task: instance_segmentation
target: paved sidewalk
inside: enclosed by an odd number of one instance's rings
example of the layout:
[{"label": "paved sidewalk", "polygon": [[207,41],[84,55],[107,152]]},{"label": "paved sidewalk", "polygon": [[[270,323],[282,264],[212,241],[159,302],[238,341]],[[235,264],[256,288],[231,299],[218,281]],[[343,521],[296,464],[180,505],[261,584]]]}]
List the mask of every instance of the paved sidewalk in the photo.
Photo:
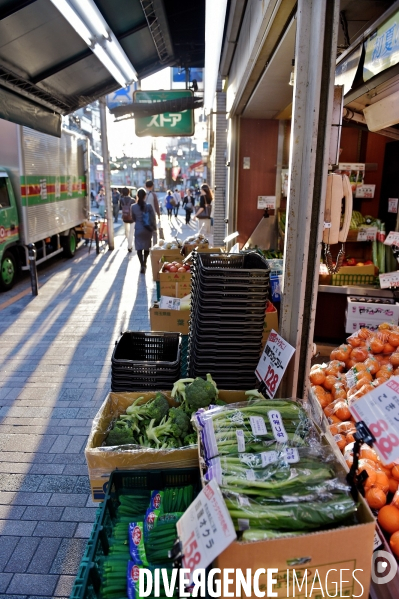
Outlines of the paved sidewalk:
[{"label": "paved sidewalk", "polygon": [[[123,330],[149,330],[148,308],[155,294],[150,264],[145,276],[139,274],[139,262],[135,253],[128,254],[122,225],[116,231],[114,252],[105,251],[97,257],[94,250],[89,254],[87,248],[81,247],[73,260],[58,260],[46,270],[39,273],[40,290],[37,297],[20,293],[30,285],[28,278],[23,279],[13,291],[0,295],[0,598],[38,599],[42,597],[69,597],[87,538],[90,534],[97,504],[91,501],[84,449],[93,418],[110,389],[110,360],[115,341]],[[171,232],[184,238],[197,228],[180,225]],[[170,232],[166,217],[162,217],[166,237]]]}]

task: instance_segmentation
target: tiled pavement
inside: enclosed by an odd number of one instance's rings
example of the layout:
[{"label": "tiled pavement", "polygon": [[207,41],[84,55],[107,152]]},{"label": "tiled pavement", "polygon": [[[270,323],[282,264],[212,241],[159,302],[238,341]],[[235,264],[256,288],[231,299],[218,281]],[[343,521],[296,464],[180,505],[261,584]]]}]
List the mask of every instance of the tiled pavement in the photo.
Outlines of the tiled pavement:
[{"label": "tiled pavement", "polygon": [[[148,309],[155,292],[150,266],[145,277],[139,274],[139,263],[135,253],[129,254],[121,225],[116,231],[115,252],[104,251],[98,256],[81,246],[73,260],[57,260],[39,273],[39,295],[34,298],[30,293],[17,299],[30,284],[26,277],[11,291],[0,296],[0,598],[38,599],[42,597],[69,597],[84,548],[92,527],[96,506],[91,500],[84,454],[84,449],[93,418],[110,388],[110,358],[115,341],[122,330],[149,330]],[[184,226],[172,231],[183,238],[195,229]],[[170,229],[164,222],[165,236]],[[7,306],[8,300],[17,300]]]}]

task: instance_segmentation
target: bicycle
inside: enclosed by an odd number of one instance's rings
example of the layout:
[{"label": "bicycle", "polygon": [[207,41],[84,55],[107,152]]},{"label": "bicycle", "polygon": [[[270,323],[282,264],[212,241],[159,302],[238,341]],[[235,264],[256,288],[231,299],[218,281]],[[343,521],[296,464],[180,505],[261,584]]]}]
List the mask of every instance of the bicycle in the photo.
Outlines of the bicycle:
[{"label": "bicycle", "polygon": [[91,235],[89,244],[89,253],[90,253],[93,241],[95,242],[96,254],[99,255],[100,251],[100,242],[104,242],[104,246],[108,241],[108,235],[106,215],[106,210],[105,212],[104,219],[101,215],[94,213],[89,213],[89,217],[94,217],[95,221],[88,221],[86,224],[86,228],[91,229]]}]

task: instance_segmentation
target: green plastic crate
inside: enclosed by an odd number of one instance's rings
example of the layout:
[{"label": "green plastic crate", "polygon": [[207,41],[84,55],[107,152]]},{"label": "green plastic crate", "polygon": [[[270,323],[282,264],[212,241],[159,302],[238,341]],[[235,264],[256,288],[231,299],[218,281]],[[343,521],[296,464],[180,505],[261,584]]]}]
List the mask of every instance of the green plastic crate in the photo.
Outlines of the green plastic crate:
[{"label": "green plastic crate", "polygon": [[71,594],[69,599],[101,599],[100,589],[101,585],[101,577],[99,567],[100,561],[103,556],[108,554],[108,539],[112,534],[116,510],[121,495],[134,495],[134,491],[145,489],[150,490],[161,490],[167,487],[178,487],[185,486],[190,484],[194,486],[194,496],[200,492],[201,486],[199,468],[188,468],[184,469],[135,471],[112,471],[104,501],[97,510],[95,523],[82,558]]},{"label": "green plastic crate", "polygon": [[374,275],[358,274],[333,274],[332,277],[332,285],[338,286],[345,285],[357,285],[374,284],[376,279],[375,279]]}]

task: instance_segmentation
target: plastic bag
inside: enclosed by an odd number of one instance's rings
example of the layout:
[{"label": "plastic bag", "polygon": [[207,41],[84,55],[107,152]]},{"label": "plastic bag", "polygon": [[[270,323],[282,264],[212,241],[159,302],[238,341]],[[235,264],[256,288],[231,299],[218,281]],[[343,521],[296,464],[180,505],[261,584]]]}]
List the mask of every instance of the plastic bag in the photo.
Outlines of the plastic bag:
[{"label": "plastic bag", "polygon": [[356,505],[352,498],[346,493],[337,494],[326,501],[317,500],[300,503],[293,503],[270,505],[263,505],[257,500],[242,494],[230,492],[224,492],[225,501],[236,530],[241,531],[251,529],[265,529],[283,531],[316,530],[341,523],[352,517],[356,511]]},{"label": "plastic bag", "polygon": [[304,408],[297,402],[289,400],[275,400],[257,399],[221,407],[217,407],[210,410],[198,410],[192,420],[194,425],[200,432],[204,453],[204,457],[208,460],[218,455],[263,451],[270,447],[280,444],[297,447],[309,445],[310,432],[314,429]]},{"label": "plastic bag", "polygon": [[207,471],[203,478],[208,481],[215,478],[223,491],[233,491],[256,497],[259,502],[293,502],[315,500],[319,497],[326,499],[336,492],[347,492],[348,488],[342,470],[336,471],[336,459],[330,448],[325,447],[316,448],[285,448],[278,451],[273,450],[255,454],[246,453],[212,458],[209,462]]}]

